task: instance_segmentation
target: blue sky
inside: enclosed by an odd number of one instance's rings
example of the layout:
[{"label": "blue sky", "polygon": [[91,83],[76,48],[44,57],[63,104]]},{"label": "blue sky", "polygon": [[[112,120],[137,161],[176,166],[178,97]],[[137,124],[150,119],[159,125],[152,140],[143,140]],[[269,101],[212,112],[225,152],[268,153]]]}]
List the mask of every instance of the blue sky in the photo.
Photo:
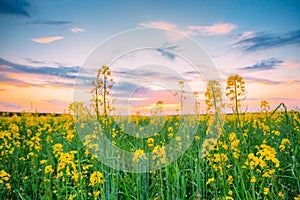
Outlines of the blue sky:
[{"label": "blue sky", "polygon": [[0,87],[0,109],[7,111],[16,111],[29,108],[31,102],[42,112],[62,112],[73,99],[73,86],[78,70],[98,44],[110,37],[121,32],[137,28],[150,27],[175,30],[191,38],[201,45],[212,59],[223,80],[237,72],[245,78],[248,93],[246,106],[253,111],[258,109],[260,100],[267,99],[274,108],[279,102],[285,102],[290,109],[296,106],[300,106],[300,77],[300,1],[294,1],[231,1],[78,1],[65,0],[61,1],[15,0],[16,1],[0,0],[0,34],[1,38],[0,55],[1,82]]}]

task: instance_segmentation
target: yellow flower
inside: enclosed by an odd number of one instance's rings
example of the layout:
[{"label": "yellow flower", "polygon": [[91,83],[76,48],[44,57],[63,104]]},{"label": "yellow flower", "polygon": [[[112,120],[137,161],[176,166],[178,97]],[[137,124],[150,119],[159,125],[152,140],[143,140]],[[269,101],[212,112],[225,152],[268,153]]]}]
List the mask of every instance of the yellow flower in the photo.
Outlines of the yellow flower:
[{"label": "yellow flower", "polygon": [[212,177],[213,178],[209,178],[206,183],[206,185],[210,184],[210,183],[214,182],[215,179]]},{"label": "yellow flower", "polygon": [[133,162],[136,162],[137,161],[138,163],[139,159],[147,159],[145,155],[144,150],[139,149],[135,151],[133,159]]},{"label": "yellow flower", "polygon": [[102,184],[106,181],[103,179],[103,174],[101,172],[97,171],[96,171],[92,173],[90,177],[90,181],[89,186],[93,186],[92,187],[97,184]]},{"label": "yellow flower", "polygon": [[12,189],[11,188],[11,187],[10,183],[6,183],[5,185],[8,190]]},{"label": "yellow flower", "polygon": [[0,181],[7,181],[9,180],[10,176],[11,175],[4,170],[1,170],[0,173],[0,178],[3,178],[1,179],[3,180],[0,179]]},{"label": "yellow flower", "polygon": [[93,165],[91,163],[90,165],[86,165],[82,167],[83,170],[87,170],[91,167],[93,167]]},{"label": "yellow flower", "polygon": [[153,138],[149,138],[147,139],[148,147],[153,147],[154,145],[154,139]]},{"label": "yellow flower", "polygon": [[269,173],[267,172],[266,172],[261,176],[264,177],[270,177]]},{"label": "yellow flower", "polygon": [[277,136],[280,136],[280,132],[276,130],[273,130],[272,133]]},{"label": "yellow flower", "polygon": [[58,153],[62,152],[63,148],[63,145],[61,144],[54,144],[53,147],[53,153]]},{"label": "yellow flower", "polygon": [[96,198],[97,197],[100,195],[101,191],[94,191],[93,194]]},{"label": "yellow flower", "polygon": [[74,150],[69,152],[72,154],[77,154],[79,152],[75,150]]},{"label": "yellow flower", "polygon": [[269,188],[264,188],[264,193],[266,196],[269,192]]},{"label": "yellow flower", "polygon": [[154,137],[157,137],[161,135],[158,133],[154,133]]},{"label": "yellow flower", "polygon": [[224,142],[219,142],[221,146],[224,150],[228,150],[228,147],[226,143]]},{"label": "yellow flower", "polygon": [[173,133],[169,133],[168,135],[168,139],[169,137],[170,139],[174,137],[174,134]]},{"label": "yellow flower", "polygon": [[50,174],[54,172],[53,167],[52,169],[52,165],[49,165],[45,167],[45,171],[46,175],[47,173],[51,173]]},{"label": "yellow flower", "polygon": [[71,194],[69,197],[69,200],[73,200],[77,195],[76,192],[75,194]]},{"label": "yellow flower", "polygon": [[282,141],[279,147],[280,151],[280,152],[285,150],[285,148],[286,146],[284,145],[288,144],[288,148],[290,148],[289,145],[291,144],[289,139],[285,138],[283,139],[282,140]]},{"label": "yellow flower", "polygon": [[236,139],[232,141],[231,144],[231,149],[236,149],[238,147],[240,140],[238,139]]},{"label": "yellow flower", "polygon": [[279,192],[278,195],[278,197],[283,198],[284,198],[284,194],[281,192]]},{"label": "yellow flower", "polygon": [[252,176],[250,181],[251,183],[255,183],[256,181],[256,180],[255,176]]},{"label": "yellow flower", "polygon": [[233,176],[229,175],[227,180],[229,184],[232,184],[233,182]]},{"label": "yellow flower", "polygon": [[89,155],[91,153],[86,149],[84,153],[85,155]]},{"label": "yellow flower", "polygon": [[230,100],[230,101],[234,101],[236,95],[237,96],[241,96],[245,95],[246,92],[244,79],[241,76],[237,74],[234,75],[230,76],[229,76],[227,80],[226,95]]},{"label": "yellow flower", "polygon": [[46,160],[40,160],[40,165],[42,165],[46,163],[48,161]]},{"label": "yellow flower", "polygon": [[152,160],[154,160],[158,159],[157,162],[158,165],[160,163],[165,164],[166,162],[166,155],[165,148],[164,146],[160,147],[159,145],[156,145],[153,150],[152,152],[153,154]]},{"label": "yellow flower", "polygon": [[236,135],[233,131],[231,134],[230,132],[229,139],[231,141],[235,140],[236,136]]},{"label": "yellow flower", "polygon": [[176,136],[175,139],[178,143],[179,142],[181,141],[181,137],[180,136]]},{"label": "yellow flower", "polygon": [[213,109],[217,112],[221,112],[220,111],[223,106],[222,99],[222,92],[221,87],[219,82],[215,80],[211,80],[207,82],[206,88],[206,92],[204,93],[205,99],[205,103],[207,106],[206,112],[209,114],[212,113],[212,109]]},{"label": "yellow flower", "polygon": [[300,200],[300,194],[298,195],[296,196],[298,197],[294,197],[294,200]]}]

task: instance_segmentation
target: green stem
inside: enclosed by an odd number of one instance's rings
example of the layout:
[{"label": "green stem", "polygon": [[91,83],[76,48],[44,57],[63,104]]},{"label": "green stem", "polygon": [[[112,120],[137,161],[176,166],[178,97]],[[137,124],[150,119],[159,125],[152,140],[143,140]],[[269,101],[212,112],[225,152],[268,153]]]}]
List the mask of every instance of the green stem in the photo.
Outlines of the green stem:
[{"label": "green stem", "polygon": [[237,84],[235,80],[234,88],[235,96],[235,110],[237,118],[237,119],[238,128],[240,128],[240,121],[239,117],[238,102],[237,88]]}]

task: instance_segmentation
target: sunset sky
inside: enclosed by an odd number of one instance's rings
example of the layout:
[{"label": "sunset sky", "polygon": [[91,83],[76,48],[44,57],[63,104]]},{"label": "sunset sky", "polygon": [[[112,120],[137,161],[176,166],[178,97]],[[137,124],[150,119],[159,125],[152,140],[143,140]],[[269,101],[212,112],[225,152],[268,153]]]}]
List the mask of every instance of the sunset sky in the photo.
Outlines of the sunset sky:
[{"label": "sunset sky", "polygon": [[[81,83],[86,84],[93,76],[82,77],[82,67],[86,61],[99,44],[111,37],[122,32],[139,28],[160,28],[164,30],[174,30],[198,43],[208,53],[226,87],[226,78],[237,73],[244,77],[246,83],[247,95],[244,105],[250,111],[258,111],[261,100],[268,100],[272,108],[283,102],[291,109],[300,105],[300,1],[242,1],[175,1],[120,1],[48,0],[0,0],[0,35],[1,39],[0,52],[0,111],[10,111],[14,112],[24,110],[36,109],[40,112],[63,112],[74,99],[74,87]],[[169,92],[157,85],[137,87],[134,81],[135,73],[128,73],[136,67],[146,65],[140,73],[147,68],[152,72],[144,75],[150,79],[158,78],[180,80],[174,73],[170,75],[167,69],[158,66],[174,66],[173,70],[179,73],[190,81],[192,90],[199,90],[202,96],[205,89],[198,79],[201,74],[193,75],[192,71],[187,69],[175,54],[168,54],[164,49],[171,51],[181,46],[169,43],[153,51],[143,51],[126,54],[111,64],[112,70],[116,80],[115,94],[130,93],[130,97],[136,107],[144,107],[161,99],[169,107],[176,105],[179,101]],[[128,76],[126,82],[118,83],[118,77],[121,74]],[[150,60],[157,64],[156,67],[148,66]],[[163,99],[155,98],[163,95]],[[120,99],[127,96],[119,95]],[[205,107],[202,101],[201,106]]]}]

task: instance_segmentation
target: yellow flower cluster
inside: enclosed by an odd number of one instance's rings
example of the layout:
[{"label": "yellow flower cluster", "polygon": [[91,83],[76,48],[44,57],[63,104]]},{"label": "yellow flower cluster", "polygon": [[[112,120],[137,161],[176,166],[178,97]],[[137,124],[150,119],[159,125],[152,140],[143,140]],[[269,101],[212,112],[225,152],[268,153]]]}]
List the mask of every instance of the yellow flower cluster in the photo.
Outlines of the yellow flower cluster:
[{"label": "yellow flower cluster", "polygon": [[281,152],[286,150],[286,148],[290,149],[290,147],[291,143],[289,139],[285,138],[284,139],[283,138],[279,147],[280,151]]},{"label": "yellow flower cluster", "polygon": [[172,139],[174,136],[174,131],[173,127],[168,127],[168,138]]},{"label": "yellow flower cluster", "polygon": [[4,182],[5,180],[6,182],[9,181],[10,177],[10,173],[9,175],[5,170],[1,170],[0,172],[0,176],[1,180],[0,178],[0,184]]},{"label": "yellow flower cluster", "polygon": [[11,188],[11,186],[9,182],[8,182],[10,178],[10,174],[5,171],[6,170],[1,170],[0,173],[0,184],[3,184],[1,183],[6,182],[5,185],[8,190],[12,189]]},{"label": "yellow flower cluster", "polygon": [[161,147],[160,145],[156,145],[153,150],[152,152],[153,154],[152,159],[157,161],[156,162],[157,165],[162,164],[166,164],[166,156],[165,147],[163,146]]},{"label": "yellow flower cluster", "polygon": [[207,113],[212,113],[212,109],[213,110],[216,112],[220,113],[222,107],[224,106],[222,102],[222,92],[221,88],[220,83],[215,80],[209,80],[206,87],[205,98],[206,96],[205,102],[207,106]]},{"label": "yellow flower cluster", "polygon": [[134,152],[134,156],[132,160],[134,161],[132,162],[138,162],[142,159],[146,159],[145,160],[147,159],[145,154],[144,151],[145,150],[138,149]]},{"label": "yellow flower cluster", "polygon": [[240,151],[238,147],[240,142],[241,141],[237,138],[235,133],[233,132],[231,133],[230,133],[229,137],[230,145],[230,149],[233,150],[233,154],[235,158],[239,158],[240,154]]},{"label": "yellow flower cluster", "polygon": [[213,178],[214,177],[210,178],[207,180],[206,185],[213,183],[215,179]]},{"label": "yellow flower cluster", "polygon": [[149,138],[147,139],[148,147],[153,147],[154,145],[154,139],[153,138]]},{"label": "yellow flower cluster", "polygon": [[245,94],[245,92],[246,92],[244,79],[240,76],[241,75],[236,74],[232,76],[230,76],[228,77],[227,81],[227,85],[226,92],[227,90],[226,96],[231,100],[229,101],[234,101],[235,96],[241,96]]},{"label": "yellow flower cluster", "polygon": [[48,173],[52,174],[54,171],[52,167],[52,165],[49,165],[45,167],[45,174],[49,174]]},{"label": "yellow flower cluster", "polygon": [[105,180],[103,178],[103,174],[100,172],[98,171],[96,171],[92,173],[90,177],[90,181],[89,186],[92,186],[93,187],[98,184],[104,184]]},{"label": "yellow flower cluster", "polygon": [[[258,166],[259,166],[262,168],[267,168],[268,166],[267,162],[270,161],[278,168],[280,164],[280,162],[276,157],[276,153],[277,153],[275,149],[265,144],[263,144],[258,147],[258,146],[255,147],[259,150],[258,151],[256,154],[256,155],[253,153],[249,153],[248,156],[247,161],[246,159],[245,165],[250,167],[252,169]],[[269,167],[271,167],[270,165]]]}]

